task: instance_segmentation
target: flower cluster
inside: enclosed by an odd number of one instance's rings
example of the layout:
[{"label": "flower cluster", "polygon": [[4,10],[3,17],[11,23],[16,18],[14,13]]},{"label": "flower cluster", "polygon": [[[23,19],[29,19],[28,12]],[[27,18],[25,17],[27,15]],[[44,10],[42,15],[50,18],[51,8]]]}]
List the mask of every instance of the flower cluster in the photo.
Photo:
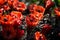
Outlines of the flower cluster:
[{"label": "flower cluster", "polygon": [[[42,30],[41,27],[39,27],[38,25],[41,25],[39,24],[41,20],[43,20],[46,13],[49,13],[50,11],[49,10],[52,10],[50,8],[56,4],[52,0],[44,0],[44,6],[39,5],[35,4],[35,3],[31,4],[29,6],[26,6],[26,4],[24,2],[20,2],[19,0],[0,0],[0,23],[2,25],[2,32],[1,32],[4,39],[6,39],[6,40],[14,40],[15,38],[19,40],[20,39],[21,40],[21,38],[23,37],[24,34],[25,34],[25,32],[27,30],[27,33],[31,33],[29,31],[32,31],[34,28],[38,28],[39,29],[40,28],[41,29],[41,31],[40,30],[39,31],[35,31],[33,35],[35,36],[33,38],[34,40],[47,40],[47,39],[46,37],[45,34],[47,34],[48,32],[50,32],[51,29],[52,29],[52,26],[50,24],[47,24],[47,23],[42,26]],[[54,9],[54,12],[56,14],[57,17],[60,17],[60,7],[58,7]],[[26,22],[26,25],[24,25],[25,28],[27,27],[27,29],[26,30],[21,29],[21,25],[23,25],[23,23],[24,21]],[[29,11],[28,13],[27,11]],[[48,12],[46,12],[47,10]],[[26,15],[27,13],[28,15]],[[24,21],[21,20],[24,20]],[[27,36],[28,34],[26,35]],[[26,13],[26,14],[25,14]],[[24,14],[25,14],[25,15]],[[38,27],[37,26],[38,26]]]}]

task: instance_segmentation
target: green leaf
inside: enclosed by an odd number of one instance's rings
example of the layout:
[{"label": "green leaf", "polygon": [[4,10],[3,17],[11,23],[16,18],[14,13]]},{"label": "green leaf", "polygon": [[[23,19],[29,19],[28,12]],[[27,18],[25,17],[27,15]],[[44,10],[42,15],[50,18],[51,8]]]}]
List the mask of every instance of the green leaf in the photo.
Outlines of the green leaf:
[{"label": "green leaf", "polygon": [[31,0],[31,3],[33,3],[37,2],[37,0]]},{"label": "green leaf", "polygon": [[57,6],[60,6],[60,0],[54,0]]}]

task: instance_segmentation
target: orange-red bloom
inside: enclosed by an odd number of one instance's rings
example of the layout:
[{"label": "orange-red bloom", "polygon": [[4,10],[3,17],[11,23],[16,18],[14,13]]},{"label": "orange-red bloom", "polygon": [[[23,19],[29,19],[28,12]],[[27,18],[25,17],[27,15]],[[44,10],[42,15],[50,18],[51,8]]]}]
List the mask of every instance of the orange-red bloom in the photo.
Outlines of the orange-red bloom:
[{"label": "orange-red bloom", "polygon": [[30,27],[35,26],[38,24],[39,20],[41,20],[43,18],[43,14],[42,14],[38,12],[34,12],[30,14],[26,17],[26,20],[27,26],[32,26]]},{"label": "orange-red bloom", "polygon": [[37,6],[37,7],[36,11],[40,13],[44,14],[45,10],[45,8],[41,6]]},{"label": "orange-red bloom", "polygon": [[54,3],[52,0],[46,0],[44,2],[45,4],[45,8],[48,9],[55,4]]},{"label": "orange-red bloom", "polygon": [[22,2],[16,2],[18,3],[13,3],[13,7],[15,10],[23,12],[26,8],[26,5]]},{"label": "orange-red bloom", "polygon": [[46,40],[46,38],[43,34],[38,31],[36,32],[35,33],[35,37],[34,35],[35,39],[36,40]]},{"label": "orange-red bloom", "polygon": [[38,19],[32,14],[30,14],[30,15],[26,17],[26,20],[27,26],[32,26],[30,27],[35,26],[38,24]]},{"label": "orange-red bloom", "polygon": [[11,39],[15,37],[16,36],[16,32],[14,31],[13,24],[13,18],[9,15],[4,15],[2,16],[1,17],[1,22],[3,30],[2,29],[2,34],[4,38],[8,40],[9,39]]},{"label": "orange-red bloom", "polygon": [[20,13],[22,12],[12,11],[10,14],[14,20],[13,23],[14,21],[14,28],[17,29],[19,28],[17,27],[21,25],[21,20],[23,19],[23,15]]},{"label": "orange-red bloom", "polygon": [[9,14],[14,18],[16,18],[22,20],[23,18],[23,16],[21,12],[15,11],[13,11]]},{"label": "orange-red bloom", "polygon": [[60,16],[60,8],[55,8],[54,11],[57,16]]},{"label": "orange-red bloom", "polygon": [[31,4],[28,8],[31,13],[32,11],[32,13],[36,11],[36,12],[43,13],[45,12],[45,8],[41,6],[39,6],[35,4]]}]

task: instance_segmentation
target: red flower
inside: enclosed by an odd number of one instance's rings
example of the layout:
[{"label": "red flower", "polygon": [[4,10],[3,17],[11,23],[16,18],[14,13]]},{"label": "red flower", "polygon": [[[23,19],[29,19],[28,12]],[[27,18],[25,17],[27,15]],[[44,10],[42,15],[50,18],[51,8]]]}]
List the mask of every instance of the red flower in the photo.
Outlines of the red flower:
[{"label": "red flower", "polygon": [[33,13],[30,14],[30,15],[26,17],[26,20],[27,26],[32,26],[30,27],[35,26],[38,24],[40,17],[39,13],[37,12]]},{"label": "red flower", "polygon": [[27,26],[32,26],[30,27],[35,26],[39,23],[38,22],[37,19],[35,17],[31,16],[32,17],[27,16],[26,19]]},{"label": "red flower", "polygon": [[9,25],[7,24],[12,24],[13,22],[13,18],[9,15],[5,15],[1,16],[1,21],[2,25],[6,24],[7,27]]},{"label": "red flower", "polygon": [[45,10],[45,8],[41,6],[37,6],[37,7],[36,11],[40,13],[44,14]]},{"label": "red flower", "polygon": [[36,40],[46,40],[46,38],[43,34],[38,31],[34,33],[36,34],[34,35],[35,39]]},{"label": "red flower", "polygon": [[23,16],[21,12],[15,11],[13,11],[9,14],[14,18],[18,18],[16,19],[22,20],[23,18]]},{"label": "red flower", "polygon": [[22,16],[21,12],[13,11],[9,14],[13,17],[14,21],[13,19],[14,25],[13,23],[15,30],[19,28],[17,27],[20,26],[22,22],[21,20],[23,19],[23,14]]},{"label": "red flower", "polygon": [[23,18],[21,12],[13,11],[13,13],[12,11],[10,15],[5,15],[1,16],[0,20],[1,18],[0,22],[2,25],[3,29],[2,34],[5,39],[8,40],[15,38],[16,36],[20,38],[20,36],[21,38],[24,33],[24,31],[23,30],[19,30],[18,26],[20,26],[22,18]]},{"label": "red flower", "polygon": [[44,13],[45,12],[45,8],[41,6],[39,6],[35,4],[31,4],[28,8],[30,12],[35,12],[35,11],[40,13]]},{"label": "red flower", "polygon": [[43,18],[43,14],[38,12],[35,12],[31,13],[28,17],[27,15],[26,20],[27,26],[31,26],[29,27],[36,26],[38,24],[39,20],[41,20]]},{"label": "red flower", "polygon": [[[33,15],[38,19],[41,20],[43,18],[43,14],[35,11],[34,13],[33,11]],[[31,14],[32,14],[32,13],[31,12]]]},{"label": "red flower", "polygon": [[48,9],[52,6],[54,5],[54,1],[53,3],[52,0],[45,0],[45,8]]},{"label": "red flower", "polygon": [[9,15],[4,15],[2,16],[1,17],[1,22],[3,29],[2,34],[4,38],[8,40],[9,39],[11,39],[15,37],[16,35],[16,33],[13,27],[13,18]]},{"label": "red flower", "polygon": [[22,12],[26,9],[26,5],[22,2],[18,2],[13,4],[13,8],[17,10]]},{"label": "red flower", "polygon": [[54,11],[57,16],[60,16],[60,8],[55,8]]}]

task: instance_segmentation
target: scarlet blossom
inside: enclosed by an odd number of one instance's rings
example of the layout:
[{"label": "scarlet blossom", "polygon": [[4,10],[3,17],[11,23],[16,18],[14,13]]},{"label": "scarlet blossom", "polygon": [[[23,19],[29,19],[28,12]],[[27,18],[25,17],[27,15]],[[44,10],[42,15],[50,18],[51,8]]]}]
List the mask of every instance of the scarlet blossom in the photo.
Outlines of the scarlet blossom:
[{"label": "scarlet blossom", "polygon": [[34,13],[33,11],[33,13],[38,20],[42,20],[43,16],[43,13],[40,13],[35,11]]},{"label": "scarlet blossom", "polygon": [[57,16],[60,16],[60,8],[55,8],[54,11]]},{"label": "scarlet blossom", "polygon": [[[20,26],[21,22],[21,21],[23,17],[21,13],[21,12],[14,11],[9,14],[11,15],[2,15],[0,18],[1,19],[0,22],[3,28],[2,33],[3,37],[7,40],[9,40],[15,38],[17,36],[20,38],[23,34],[21,33],[25,32],[23,30],[19,30],[18,27]],[[16,33],[17,32],[19,33]],[[17,35],[18,34],[20,35]]]},{"label": "scarlet blossom", "polygon": [[43,15],[43,14],[38,12],[34,12],[30,14],[26,17],[26,20],[27,26],[32,26],[30,27],[34,26],[38,26],[36,25],[38,24],[41,19],[42,21]]},{"label": "scarlet blossom", "polygon": [[1,17],[1,21],[2,25],[5,24],[12,24],[13,22],[13,18],[9,15],[4,15],[2,16]]},{"label": "scarlet blossom", "polygon": [[36,32],[35,32],[34,36],[35,40],[46,40],[46,39],[45,35],[44,35],[38,31]]},{"label": "scarlet blossom", "polygon": [[31,26],[36,26],[38,24],[38,20],[39,20],[34,14],[30,14],[30,15],[26,17],[26,21],[27,25],[33,27]]},{"label": "scarlet blossom", "polygon": [[26,7],[26,5],[22,2],[16,2],[18,3],[13,3],[13,8],[18,11],[22,11],[21,12],[25,11]]},{"label": "scarlet blossom", "polygon": [[48,9],[55,4],[54,3],[52,0],[46,0],[44,2],[45,4],[45,8]]},{"label": "scarlet blossom", "polygon": [[41,6],[39,6],[35,4],[31,4],[28,8],[31,13],[32,11],[32,13],[36,11],[36,12],[43,13],[45,12],[45,8]]},{"label": "scarlet blossom", "polygon": [[37,7],[36,11],[40,13],[44,14],[45,10],[45,8],[41,6],[37,6]]},{"label": "scarlet blossom", "polygon": [[13,18],[9,15],[5,15],[1,16],[1,24],[3,29],[2,32],[3,37],[8,40],[9,39],[13,39],[16,35],[16,33],[13,27]]},{"label": "scarlet blossom", "polygon": [[23,18],[23,16],[21,12],[15,11],[13,11],[9,14],[14,18],[16,18],[22,20]]},{"label": "scarlet blossom", "polygon": [[23,15],[20,13],[22,12],[12,11],[10,14],[14,20],[13,23],[14,21],[14,28],[17,29],[18,29],[18,26],[20,26],[22,22],[21,20],[23,19]]}]

